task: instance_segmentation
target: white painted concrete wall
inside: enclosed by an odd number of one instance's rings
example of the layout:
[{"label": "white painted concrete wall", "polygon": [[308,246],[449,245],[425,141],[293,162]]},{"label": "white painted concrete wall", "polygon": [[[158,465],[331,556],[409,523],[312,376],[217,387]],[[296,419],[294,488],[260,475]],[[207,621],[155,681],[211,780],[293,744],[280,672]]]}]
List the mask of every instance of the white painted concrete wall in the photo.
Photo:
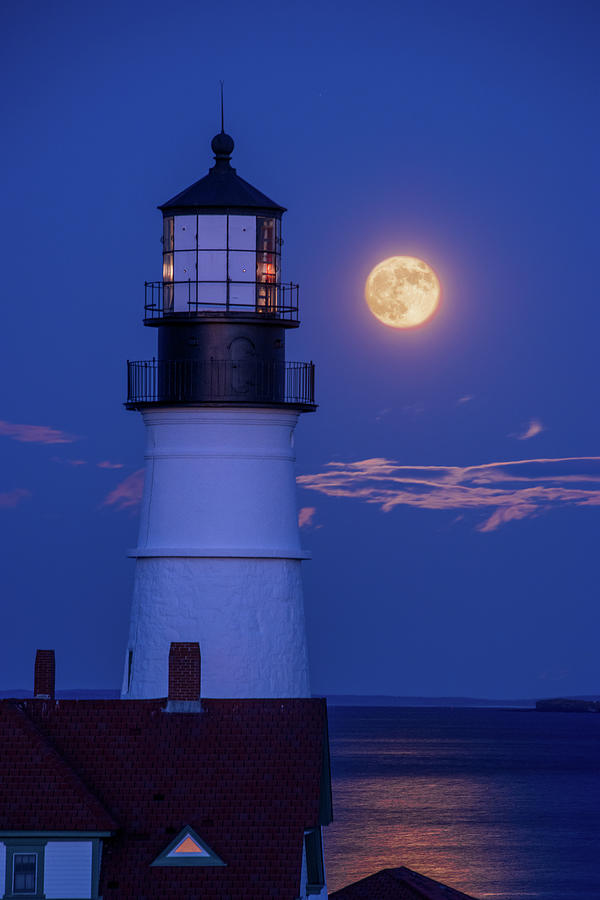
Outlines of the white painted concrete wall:
[{"label": "white painted concrete wall", "polygon": [[285,697],[310,695],[306,648],[300,560],[307,555],[301,551],[297,522],[293,440],[298,414],[287,410],[178,408],[143,412],[147,431],[146,472],[138,546],[132,554],[137,558],[128,650],[133,650],[132,676],[129,685],[127,660],[122,695],[133,699],[167,696],[168,652],[171,641],[199,641],[202,655],[202,694],[206,697]]},{"label": "white painted concrete wall", "polygon": [[92,841],[50,841],[46,844],[45,853],[44,884],[44,896],[50,900],[55,897],[64,900],[71,898],[90,898],[92,882]]},{"label": "white painted concrete wall", "polygon": [[297,521],[294,433],[299,413],[274,409],[246,409],[173,408],[146,411],[142,414],[147,430],[145,489],[142,503],[138,546],[132,555],[255,556],[302,558]]}]

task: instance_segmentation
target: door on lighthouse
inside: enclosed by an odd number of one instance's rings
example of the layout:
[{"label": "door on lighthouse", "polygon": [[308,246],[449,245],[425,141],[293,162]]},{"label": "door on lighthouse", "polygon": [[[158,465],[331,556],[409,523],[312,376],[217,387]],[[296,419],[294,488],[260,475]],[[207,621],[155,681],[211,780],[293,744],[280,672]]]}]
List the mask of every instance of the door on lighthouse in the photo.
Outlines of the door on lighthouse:
[{"label": "door on lighthouse", "polygon": [[257,380],[257,364],[255,347],[252,341],[244,337],[238,337],[233,340],[229,346],[231,365],[231,387],[233,395],[248,395],[256,392]]}]

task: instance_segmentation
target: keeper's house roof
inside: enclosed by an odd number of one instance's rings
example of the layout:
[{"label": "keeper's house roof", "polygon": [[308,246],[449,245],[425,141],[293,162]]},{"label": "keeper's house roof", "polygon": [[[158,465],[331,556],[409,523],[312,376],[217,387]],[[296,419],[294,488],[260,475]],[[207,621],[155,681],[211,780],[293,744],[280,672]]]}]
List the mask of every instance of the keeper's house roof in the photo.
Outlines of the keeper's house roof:
[{"label": "keeper's house roof", "polygon": [[[0,831],[5,832],[110,832],[103,842],[99,893],[105,900],[197,897],[230,900],[253,897],[295,897],[298,889],[304,831],[331,820],[330,778],[325,701],[312,699],[256,700],[204,700],[199,713],[166,712],[167,700],[0,700]],[[196,855],[218,861],[195,865],[168,861],[180,849],[193,858],[196,843]],[[187,829],[192,838],[179,838]]]},{"label": "keeper's house roof", "polygon": [[471,896],[420,874],[406,867],[385,869],[330,894],[330,900],[477,900]]}]

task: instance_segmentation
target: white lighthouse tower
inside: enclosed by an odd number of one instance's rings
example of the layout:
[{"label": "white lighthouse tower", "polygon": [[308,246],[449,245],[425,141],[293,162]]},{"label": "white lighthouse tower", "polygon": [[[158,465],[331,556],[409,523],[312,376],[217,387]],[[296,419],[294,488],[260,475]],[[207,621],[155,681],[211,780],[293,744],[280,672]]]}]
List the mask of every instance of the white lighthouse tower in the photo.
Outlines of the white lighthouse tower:
[{"label": "white lighthouse tower", "polygon": [[158,339],[157,359],[128,363],[128,409],[140,410],[147,430],[145,481],[140,524],[130,628],[122,693],[123,698],[166,697],[170,642],[199,641],[202,655],[202,695],[215,698],[286,697],[310,696],[300,566],[306,555],[300,548],[295,493],[294,430],[301,412],[314,410],[314,364],[285,361],[286,329],[298,327],[298,286],[281,282],[281,207],[239,177],[229,162],[235,142],[223,131],[211,141],[216,163],[206,176],[159,207],[163,214],[163,281],[146,285],[145,325],[156,328]]}]

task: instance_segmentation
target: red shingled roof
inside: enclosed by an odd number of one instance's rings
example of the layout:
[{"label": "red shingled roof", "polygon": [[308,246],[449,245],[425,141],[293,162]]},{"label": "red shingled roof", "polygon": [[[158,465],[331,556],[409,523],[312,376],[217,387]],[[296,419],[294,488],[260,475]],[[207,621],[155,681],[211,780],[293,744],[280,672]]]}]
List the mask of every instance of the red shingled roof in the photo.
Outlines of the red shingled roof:
[{"label": "red shingled roof", "polygon": [[472,897],[439,882],[422,875],[406,867],[384,869],[328,895],[331,900],[477,900]]},{"label": "red shingled roof", "polygon": [[42,736],[19,706],[2,700],[0,704],[0,828],[7,831],[28,829],[34,831],[112,831],[118,826],[108,812],[86,787],[76,773]]},{"label": "red shingled roof", "polygon": [[[13,720],[20,715],[30,727],[11,739],[13,758],[18,747],[28,755],[46,750],[49,762],[37,767],[40,776],[32,791],[44,801],[44,823],[41,827],[37,804],[29,803],[26,791],[13,790],[14,818],[22,829],[75,830],[73,815],[81,796],[61,786],[68,785],[67,772],[87,800],[85,828],[89,828],[93,803],[104,806],[118,827],[113,837],[104,840],[100,892],[105,899],[122,898],[141,900],[202,897],[223,900],[254,897],[293,898],[298,892],[304,829],[329,819],[329,783],[325,701],[287,699],[283,700],[204,700],[201,714],[165,713],[165,700],[131,701],[1,701],[0,740],[5,743],[4,728],[14,729]],[[151,867],[152,862],[187,824],[225,861],[226,867]],[[65,777],[52,792],[43,788],[47,777],[53,777],[53,766]],[[10,785],[10,765],[3,773]],[[6,827],[3,809],[0,827]]]}]

